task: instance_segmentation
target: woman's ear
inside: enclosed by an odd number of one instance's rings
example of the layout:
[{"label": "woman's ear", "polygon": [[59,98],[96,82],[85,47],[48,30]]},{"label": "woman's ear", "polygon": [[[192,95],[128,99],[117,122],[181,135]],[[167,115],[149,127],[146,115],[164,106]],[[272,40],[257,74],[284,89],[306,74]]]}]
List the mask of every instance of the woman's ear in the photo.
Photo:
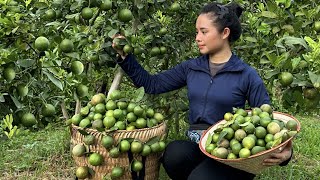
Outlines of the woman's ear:
[{"label": "woman's ear", "polygon": [[222,37],[224,39],[228,39],[230,35],[230,30],[227,26],[226,29],[225,27],[223,31],[222,34],[223,32]]}]

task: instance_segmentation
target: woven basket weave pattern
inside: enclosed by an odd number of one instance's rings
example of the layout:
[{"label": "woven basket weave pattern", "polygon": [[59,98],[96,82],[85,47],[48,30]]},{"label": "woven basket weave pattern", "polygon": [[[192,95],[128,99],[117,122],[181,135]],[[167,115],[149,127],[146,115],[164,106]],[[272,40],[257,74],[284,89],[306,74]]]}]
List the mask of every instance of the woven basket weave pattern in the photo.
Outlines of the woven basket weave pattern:
[{"label": "woven basket weave pattern", "polygon": [[[128,170],[130,164],[129,159],[127,153],[122,153],[119,158],[115,158],[109,157],[109,154],[106,148],[101,145],[101,140],[104,134],[94,129],[86,129],[86,133],[93,135],[95,138],[95,142],[93,145],[89,145],[90,152],[96,152],[100,154],[104,157],[104,163],[99,166],[92,166],[88,163],[88,159],[86,156],[78,157],[72,156],[77,166],[87,166],[93,169],[95,173],[89,179],[95,179],[100,180],[107,174],[111,172],[112,168],[116,166],[123,167],[125,171],[124,175],[118,179],[128,180],[132,179],[131,174]],[[138,139],[143,143],[156,136],[161,138],[166,136],[166,125],[167,124],[163,123],[159,125],[151,128],[138,129],[130,131],[120,130],[112,132],[112,135],[116,143],[124,138],[131,138]],[[159,160],[161,156],[161,153],[156,153],[150,155],[146,157],[145,166],[145,180],[154,180],[158,179],[159,175],[159,166],[160,168]],[[80,127],[72,125],[71,130],[71,141],[72,147],[78,144],[83,144],[84,135],[79,132]],[[143,158],[139,155],[134,154],[134,159],[140,160]]]},{"label": "woven basket weave pattern", "polygon": [[[222,159],[214,156],[207,152],[206,152],[205,148],[205,144],[208,137],[209,133],[213,133],[214,131],[218,126],[218,125],[226,122],[227,121],[223,120],[219,122],[210,127],[202,136],[199,145],[202,152],[211,158],[235,168],[254,174],[260,174],[267,166],[262,165],[262,161],[267,158],[271,157],[272,152],[273,153],[278,152],[283,148],[284,148],[289,141],[293,139],[293,137],[291,137],[287,140],[279,145],[273,148],[259,153],[249,157],[250,158],[238,159]],[[274,119],[280,120],[284,122],[288,122],[290,120],[295,120],[298,124],[298,130],[296,131],[300,131],[300,122],[295,118],[294,117],[287,114],[278,112],[274,112],[273,115]]]}]

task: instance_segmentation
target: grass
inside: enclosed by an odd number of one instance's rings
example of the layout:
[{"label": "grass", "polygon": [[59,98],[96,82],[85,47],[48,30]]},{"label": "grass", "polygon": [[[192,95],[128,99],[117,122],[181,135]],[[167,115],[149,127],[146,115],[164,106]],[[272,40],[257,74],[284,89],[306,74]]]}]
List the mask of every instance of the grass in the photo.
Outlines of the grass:
[{"label": "grass", "polygon": [[[62,125],[56,125],[54,126],[50,126],[43,130],[37,132],[27,131],[22,131],[20,135],[15,137],[11,140],[0,140],[0,179],[7,180],[16,179],[14,180],[49,179],[74,179],[75,165],[70,154],[70,135],[68,129]],[[300,121],[302,125],[301,132],[294,141],[294,156],[290,163],[284,167],[271,167],[255,178],[257,180],[289,179],[315,179],[319,178],[320,170],[320,139],[318,133],[320,128],[319,117],[303,116],[296,116]],[[169,179],[162,167],[160,170],[160,180],[169,180]],[[168,139],[174,139],[174,137],[181,138],[181,135],[170,134]]]}]

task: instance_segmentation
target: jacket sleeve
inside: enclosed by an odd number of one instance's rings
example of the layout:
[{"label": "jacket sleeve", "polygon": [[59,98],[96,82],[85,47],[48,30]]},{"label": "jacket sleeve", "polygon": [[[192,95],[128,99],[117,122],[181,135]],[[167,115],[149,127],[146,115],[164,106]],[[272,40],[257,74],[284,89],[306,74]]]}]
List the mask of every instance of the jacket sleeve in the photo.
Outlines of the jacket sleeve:
[{"label": "jacket sleeve", "polygon": [[247,78],[248,80],[248,84],[246,96],[249,103],[250,107],[259,107],[263,104],[270,104],[270,99],[267,91],[264,85],[263,81],[258,74],[252,67]]},{"label": "jacket sleeve", "polygon": [[186,63],[182,63],[176,66],[171,69],[165,71],[154,75],[149,74],[136,60],[133,54],[129,54],[123,61],[118,63],[130,78],[133,82],[135,86],[139,87],[143,86],[145,88],[145,92],[149,94],[158,94],[167,92],[178,89],[186,85],[186,80],[187,76],[186,69],[187,65]]}]

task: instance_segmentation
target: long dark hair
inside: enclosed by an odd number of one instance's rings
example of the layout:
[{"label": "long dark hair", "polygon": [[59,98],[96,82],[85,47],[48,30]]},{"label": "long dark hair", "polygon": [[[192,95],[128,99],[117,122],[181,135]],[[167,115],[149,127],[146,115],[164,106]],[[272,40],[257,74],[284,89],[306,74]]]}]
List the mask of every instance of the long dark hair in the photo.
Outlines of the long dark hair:
[{"label": "long dark hair", "polygon": [[227,26],[230,30],[229,42],[233,42],[237,40],[241,35],[242,31],[241,24],[239,19],[242,13],[243,9],[241,6],[236,3],[232,3],[227,5],[224,5],[220,3],[214,2],[207,4],[201,9],[200,14],[207,14],[211,15],[213,23],[217,26],[219,32],[222,32]]}]

